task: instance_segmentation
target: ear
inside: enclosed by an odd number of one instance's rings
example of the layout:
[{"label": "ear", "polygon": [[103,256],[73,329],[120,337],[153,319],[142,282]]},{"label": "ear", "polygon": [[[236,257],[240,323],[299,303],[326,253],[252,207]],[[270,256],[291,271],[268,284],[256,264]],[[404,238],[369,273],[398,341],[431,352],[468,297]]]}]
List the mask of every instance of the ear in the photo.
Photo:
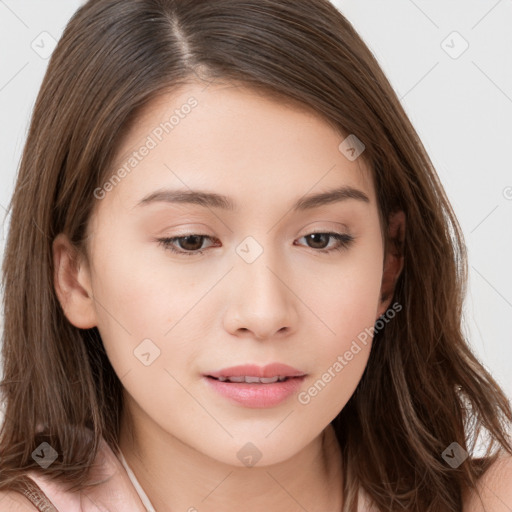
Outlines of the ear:
[{"label": "ear", "polygon": [[404,211],[398,211],[391,214],[388,221],[387,248],[384,258],[384,264],[379,305],[376,319],[380,317],[388,308],[391,302],[397,281],[403,268],[404,262],[403,248],[405,236],[406,219]]},{"label": "ear", "polygon": [[90,271],[76,249],[71,243],[66,235],[60,233],[54,240],[52,245],[54,266],[54,284],[56,293],[63,310],[70,323],[79,328],[84,329],[92,328],[97,325],[96,314],[92,292]]}]

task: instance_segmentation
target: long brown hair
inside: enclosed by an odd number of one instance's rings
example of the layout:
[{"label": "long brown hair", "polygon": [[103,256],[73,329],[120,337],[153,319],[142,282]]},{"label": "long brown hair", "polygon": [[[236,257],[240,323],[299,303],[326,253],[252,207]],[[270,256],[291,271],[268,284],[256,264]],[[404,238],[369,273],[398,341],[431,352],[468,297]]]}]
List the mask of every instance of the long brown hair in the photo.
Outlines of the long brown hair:
[{"label": "long brown hair", "polygon": [[[5,489],[27,469],[42,470],[30,454],[44,440],[60,455],[43,473],[77,491],[84,488],[102,436],[117,454],[122,404],[122,385],[107,357],[97,328],[81,330],[70,324],[58,302],[53,283],[52,242],[59,233],[66,233],[79,251],[85,252],[85,230],[95,204],[94,191],[112,175],[112,166],[121,139],[144,105],[157,95],[201,77],[241,83],[313,109],[341,133],[354,134],[366,145],[362,156],[371,168],[385,231],[390,213],[403,209],[407,220],[403,245],[404,266],[392,298],[404,308],[375,335],[368,364],[353,396],[333,422],[343,457],[345,511],[355,510],[358,487],[362,487],[381,511],[461,511],[464,490],[470,488],[502,451],[512,453],[507,427],[512,423],[512,413],[507,397],[470,350],[460,327],[467,275],[466,253],[462,232],[432,164],[418,136],[373,55],[343,15],[326,0],[91,0],[78,10],[69,23],[52,56],[37,99],[9,210],[11,215],[3,265],[4,317],[2,390],[6,417],[0,433],[0,489]],[[454,442],[471,454],[481,431],[489,435],[485,458],[468,458],[457,467],[450,467],[441,454]]]}]

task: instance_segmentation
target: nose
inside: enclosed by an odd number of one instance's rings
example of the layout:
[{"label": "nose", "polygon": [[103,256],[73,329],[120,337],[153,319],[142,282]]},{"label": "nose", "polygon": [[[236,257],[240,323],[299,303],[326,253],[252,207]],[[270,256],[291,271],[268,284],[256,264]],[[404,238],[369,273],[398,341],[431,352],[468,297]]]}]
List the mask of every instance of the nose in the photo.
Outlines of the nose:
[{"label": "nose", "polygon": [[273,261],[268,256],[265,250],[258,259],[251,264],[239,259],[230,275],[229,286],[229,299],[224,321],[224,328],[233,335],[251,337],[261,340],[287,336],[296,330],[299,317],[297,308],[300,301],[294,291],[292,272],[284,266]]}]

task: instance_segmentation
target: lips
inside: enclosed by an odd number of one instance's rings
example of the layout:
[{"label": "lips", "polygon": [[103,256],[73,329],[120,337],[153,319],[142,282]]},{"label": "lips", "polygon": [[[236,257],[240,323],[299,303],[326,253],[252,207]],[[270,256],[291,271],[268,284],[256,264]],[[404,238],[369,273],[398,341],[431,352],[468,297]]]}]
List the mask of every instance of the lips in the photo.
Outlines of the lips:
[{"label": "lips", "polygon": [[224,397],[234,404],[248,408],[268,408],[275,407],[289,400],[293,394],[298,393],[306,377],[305,373],[293,367],[279,363],[274,363],[263,367],[252,365],[241,365],[203,374],[203,380],[209,389]]},{"label": "lips", "polygon": [[304,372],[288,365],[280,363],[273,363],[262,367],[255,365],[240,365],[222,369],[204,374],[204,376],[216,379],[222,382],[245,383],[271,384],[271,383],[284,381],[294,377],[302,377],[306,375]]}]

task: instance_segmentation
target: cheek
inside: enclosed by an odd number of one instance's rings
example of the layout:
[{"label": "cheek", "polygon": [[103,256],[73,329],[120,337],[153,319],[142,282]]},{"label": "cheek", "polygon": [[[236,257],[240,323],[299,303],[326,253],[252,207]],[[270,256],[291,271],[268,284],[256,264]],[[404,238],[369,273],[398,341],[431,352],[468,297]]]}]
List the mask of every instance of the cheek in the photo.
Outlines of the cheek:
[{"label": "cheek", "polygon": [[322,319],[329,328],[322,326],[324,334],[316,337],[318,346],[308,359],[315,369],[315,374],[311,375],[302,392],[296,398],[309,422],[330,422],[344,407],[354,392],[366,367],[371,349],[379,289],[378,271],[372,279],[366,273],[365,280],[359,279],[353,274],[345,280],[338,295],[329,295],[334,300],[317,303],[322,313]]},{"label": "cheek", "polygon": [[339,260],[339,264],[331,266],[316,274],[314,279],[305,281],[301,293],[306,298],[305,302],[311,304],[319,319],[317,323],[317,330],[322,328],[323,353],[331,355],[335,352],[341,350],[363,331],[375,324],[379,303],[382,278],[382,264],[380,246],[375,243],[375,247],[361,247],[356,251]]},{"label": "cheek", "polygon": [[323,323],[319,325],[323,332],[322,336],[317,335],[318,349],[313,351],[311,359],[316,370],[297,399],[305,415],[311,418],[321,417],[323,421],[329,422],[343,409],[355,390],[366,367],[372,345],[373,329],[376,319],[382,278],[381,247],[377,243],[373,248],[368,247],[346,259],[337,272],[330,272],[328,276],[322,277],[322,286],[315,286],[314,296],[310,297]]},{"label": "cheek", "polygon": [[[190,357],[190,344],[183,342],[192,336],[186,332],[192,318],[196,328],[203,319],[196,314],[195,305],[200,297],[208,288],[204,285],[191,286],[187,274],[179,270],[178,266],[165,265],[165,257],[160,257],[153,247],[150,251],[130,248],[128,241],[111,233],[110,244],[103,243],[102,250],[95,253],[95,270],[92,283],[98,322],[98,328],[108,355],[119,376],[135,368],[139,369],[150,360],[152,369],[159,367],[168,367],[171,359],[174,365],[186,356]],[[112,247],[123,247],[123,251],[114,251]],[[172,358],[168,353],[172,345]],[[98,236],[98,247],[101,242]]]},{"label": "cheek", "polygon": [[359,383],[367,363],[371,347],[371,341],[364,343],[357,341],[355,343],[351,343],[332,354],[324,366],[319,366],[320,371],[309,379],[297,397],[298,408],[305,418],[305,423],[309,425],[326,424],[332,421],[346,405],[353,394]]},{"label": "cheek", "polygon": [[[97,244],[100,249],[96,255],[96,270],[93,285],[95,294],[105,307],[98,310],[102,323],[116,321],[122,324],[129,331],[135,331],[140,335],[162,335],[180,318],[190,309],[201,290],[201,281],[191,282],[192,272],[166,257],[165,249],[156,242],[142,242],[129,232],[124,233],[120,229],[103,232],[102,238],[98,237]],[[111,249],[120,246],[122,250]]]}]

